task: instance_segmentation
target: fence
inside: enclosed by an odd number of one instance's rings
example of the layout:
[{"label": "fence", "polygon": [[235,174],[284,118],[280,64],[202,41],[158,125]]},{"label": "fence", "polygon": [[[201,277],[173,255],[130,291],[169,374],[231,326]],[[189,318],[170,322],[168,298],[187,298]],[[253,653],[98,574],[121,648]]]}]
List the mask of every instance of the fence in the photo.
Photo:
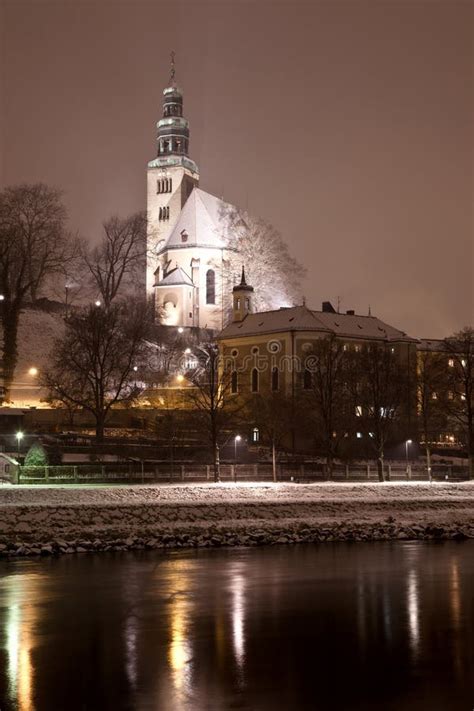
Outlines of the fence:
[{"label": "fence", "polygon": [[[212,465],[191,463],[148,462],[120,463],[31,467],[24,466],[19,468],[17,479],[18,484],[59,484],[116,483],[168,483],[213,481],[214,474]],[[276,481],[294,481],[300,483],[329,480],[324,463],[315,462],[304,462],[300,463],[282,462],[277,464]],[[268,463],[244,464],[229,464],[225,463],[220,465],[220,477],[222,481],[273,481],[272,465]],[[378,481],[377,468],[375,462],[365,464],[336,464],[330,477],[332,481]],[[421,465],[403,465],[386,463],[385,474],[390,481],[428,481],[427,469]],[[453,481],[466,480],[468,476],[467,468],[460,466],[437,464],[432,467],[432,479],[439,481]]]}]

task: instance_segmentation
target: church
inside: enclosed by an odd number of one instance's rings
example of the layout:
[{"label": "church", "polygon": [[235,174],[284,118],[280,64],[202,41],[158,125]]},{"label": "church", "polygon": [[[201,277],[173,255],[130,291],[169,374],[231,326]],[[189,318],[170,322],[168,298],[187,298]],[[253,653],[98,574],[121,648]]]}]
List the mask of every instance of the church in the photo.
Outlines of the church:
[{"label": "church", "polygon": [[225,326],[231,309],[230,294],[233,277],[231,270],[232,243],[228,215],[236,208],[199,188],[199,168],[189,156],[189,122],[183,115],[183,94],[175,80],[174,56],[172,56],[170,83],[163,91],[163,114],[157,124],[157,156],[147,164],[147,266],[146,285],[147,295],[153,301],[156,321],[164,325],[185,328],[191,327],[219,331]]}]

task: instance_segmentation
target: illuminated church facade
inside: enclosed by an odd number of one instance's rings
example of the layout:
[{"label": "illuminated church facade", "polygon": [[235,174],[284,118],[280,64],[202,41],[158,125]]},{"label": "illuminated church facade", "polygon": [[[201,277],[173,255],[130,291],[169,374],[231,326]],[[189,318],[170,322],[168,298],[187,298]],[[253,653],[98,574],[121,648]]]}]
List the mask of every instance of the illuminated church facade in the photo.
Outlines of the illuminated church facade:
[{"label": "illuminated church facade", "polygon": [[157,157],[148,163],[147,174],[147,269],[146,284],[147,294],[154,304],[156,321],[164,325],[186,328],[190,327],[220,330],[225,326],[231,304],[230,273],[231,241],[228,216],[232,206],[199,188],[199,168],[189,156],[189,123],[183,115],[183,94],[175,81],[175,70],[173,61],[169,85],[163,90],[163,113],[157,124]]}]

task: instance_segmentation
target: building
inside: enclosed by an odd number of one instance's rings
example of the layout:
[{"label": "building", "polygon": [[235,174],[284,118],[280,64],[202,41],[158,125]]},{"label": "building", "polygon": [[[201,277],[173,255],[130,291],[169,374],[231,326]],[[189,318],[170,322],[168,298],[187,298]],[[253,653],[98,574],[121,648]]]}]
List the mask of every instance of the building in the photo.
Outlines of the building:
[{"label": "building", "polygon": [[233,319],[221,332],[218,337],[223,361],[233,369],[232,390],[234,394],[265,393],[276,391],[292,394],[296,389],[305,387],[305,360],[318,339],[332,335],[343,341],[347,350],[359,351],[365,343],[385,344],[407,362],[408,366],[414,369],[416,361],[416,339],[371,315],[363,316],[350,310],[345,313],[338,313],[329,302],[323,302],[321,311],[313,310],[304,305],[263,312],[253,313],[253,288],[246,283],[244,271],[240,283],[233,290]]},{"label": "building", "polygon": [[199,188],[199,168],[189,156],[190,133],[188,120],[183,116],[183,93],[175,81],[175,68],[173,59],[169,84],[163,91],[163,114],[157,124],[157,156],[148,163],[147,176],[147,270],[146,283],[147,293],[153,300],[157,321],[168,326],[204,328],[220,331],[226,323],[230,308],[229,285],[232,281],[230,255],[233,250],[228,215],[236,208]]}]

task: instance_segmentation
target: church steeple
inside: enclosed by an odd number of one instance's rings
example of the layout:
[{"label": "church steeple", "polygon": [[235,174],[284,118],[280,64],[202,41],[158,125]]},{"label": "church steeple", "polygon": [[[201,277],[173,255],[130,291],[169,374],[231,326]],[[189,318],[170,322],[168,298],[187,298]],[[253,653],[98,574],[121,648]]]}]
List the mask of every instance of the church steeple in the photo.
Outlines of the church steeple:
[{"label": "church steeple", "polygon": [[233,321],[242,321],[248,313],[252,313],[253,309],[253,294],[254,290],[252,286],[247,284],[245,274],[244,266],[242,266],[241,280],[239,284],[233,287]]},{"label": "church steeple", "polygon": [[157,124],[157,141],[158,147],[156,160],[150,162],[149,167],[169,167],[179,165],[189,169],[194,173],[198,174],[198,167],[189,157],[189,122],[183,116],[183,92],[176,83],[175,53],[171,52],[171,66],[169,83],[163,92],[163,110],[162,117]]}]

